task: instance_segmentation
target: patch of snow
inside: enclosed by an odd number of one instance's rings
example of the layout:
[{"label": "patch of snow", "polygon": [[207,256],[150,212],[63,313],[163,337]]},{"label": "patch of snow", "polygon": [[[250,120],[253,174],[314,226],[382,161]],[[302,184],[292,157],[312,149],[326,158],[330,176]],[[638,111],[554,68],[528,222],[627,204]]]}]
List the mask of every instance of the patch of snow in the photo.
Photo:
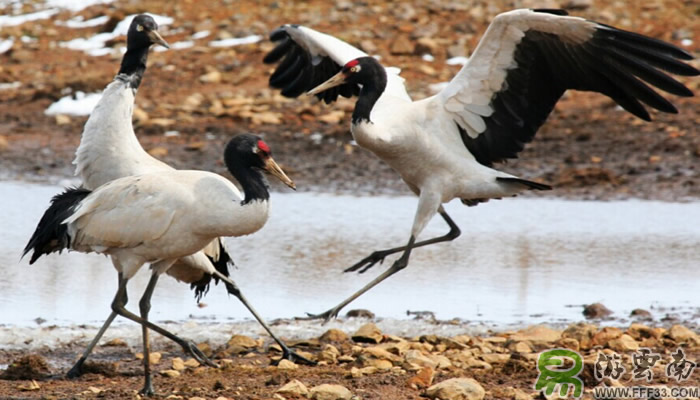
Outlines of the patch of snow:
[{"label": "patch of snow", "polygon": [[[78,38],[65,42],[60,42],[59,46],[70,49],[83,51],[92,56],[100,56],[112,53],[113,49],[105,47],[105,43],[121,35],[126,35],[128,28],[136,14],[132,14],[124,18],[115,28],[112,32],[104,33],[100,33],[89,38]],[[160,26],[172,24],[173,18],[159,15],[147,14],[153,17]]]},{"label": "patch of snow", "polygon": [[37,20],[46,19],[54,15],[60,11],[56,9],[49,9],[32,13],[19,15],[11,15],[13,16],[4,15],[0,16],[0,27],[7,26],[15,26],[23,24],[23,23]]},{"label": "patch of snow", "polygon": [[422,58],[424,61],[433,62],[434,60],[435,59],[433,55],[427,53],[422,55]]},{"label": "patch of snow", "polygon": [[468,57],[458,56],[459,57],[454,57],[447,60],[446,63],[449,65],[465,65],[468,61]]},{"label": "patch of snow", "polygon": [[18,88],[22,86],[22,83],[18,81],[14,81],[16,82],[2,83],[0,83],[0,90],[9,90]]},{"label": "patch of snow", "polygon": [[217,40],[209,42],[210,47],[229,47],[247,44],[257,43],[263,39],[263,37],[259,35],[253,35],[245,37]]},{"label": "patch of snow", "polygon": [[59,114],[79,116],[85,116],[90,114],[102,96],[102,93],[94,93],[86,94],[80,91],[76,91],[75,96],[66,96],[51,104],[45,111],[45,115],[55,115]]},{"label": "patch of snow", "polygon": [[20,39],[22,43],[34,43],[38,41],[38,39],[37,38],[33,38],[29,36],[23,35]]},{"label": "patch of snow", "polygon": [[164,132],[164,136],[167,137],[175,137],[180,136],[180,135],[179,131],[173,130],[168,131]]},{"label": "patch of snow", "polygon": [[204,30],[196,33],[191,36],[191,39],[194,40],[202,39],[209,36],[212,33],[208,30]]},{"label": "patch of snow", "polygon": [[101,4],[106,4],[111,3],[115,0],[46,0],[45,4],[49,7],[55,7],[69,10],[74,13],[78,12],[84,9],[94,5]]},{"label": "patch of snow", "polygon": [[10,50],[12,47],[14,43],[14,38],[9,38],[4,40],[0,38],[0,54],[2,54]]},{"label": "patch of snow", "polygon": [[686,38],[681,40],[681,45],[686,46],[690,46],[694,43],[692,39],[688,39]]},{"label": "patch of snow", "polygon": [[105,24],[109,20],[109,16],[101,16],[87,20],[84,20],[83,16],[79,16],[66,21],[56,21],[55,24],[61,26],[65,26],[69,28],[79,29],[99,26]]}]

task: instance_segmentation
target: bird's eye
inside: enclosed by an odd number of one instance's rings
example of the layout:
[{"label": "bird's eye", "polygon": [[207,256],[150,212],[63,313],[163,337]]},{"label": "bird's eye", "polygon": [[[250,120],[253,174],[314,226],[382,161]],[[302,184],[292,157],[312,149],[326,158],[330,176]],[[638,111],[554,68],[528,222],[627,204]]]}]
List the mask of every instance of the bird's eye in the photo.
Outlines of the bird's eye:
[{"label": "bird's eye", "polygon": [[353,73],[356,73],[360,71],[360,66],[358,65],[354,66],[349,70]]},{"label": "bird's eye", "polygon": [[139,25],[136,26],[136,30],[140,32],[144,30],[144,27],[143,26],[139,24]]}]

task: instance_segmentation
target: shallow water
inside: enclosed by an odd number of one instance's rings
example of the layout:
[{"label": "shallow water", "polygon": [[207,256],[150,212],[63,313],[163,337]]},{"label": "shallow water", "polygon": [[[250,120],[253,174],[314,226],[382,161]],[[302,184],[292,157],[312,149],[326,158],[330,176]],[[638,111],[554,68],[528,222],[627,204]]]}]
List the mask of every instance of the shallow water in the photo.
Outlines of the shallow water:
[{"label": "shallow water", "polygon": [[[581,305],[601,301],[619,317],[626,317],[633,308],[650,309],[658,318],[669,312],[687,316],[696,313],[700,300],[697,284],[700,280],[700,203],[670,203],[646,201],[595,202],[516,198],[486,203],[472,208],[454,202],[447,205],[447,210],[463,231],[456,241],[414,250],[409,267],[368,292],[345,309],[366,308],[383,318],[406,319],[406,310],[433,311],[440,320],[456,318],[498,325],[581,320]],[[325,194],[273,192],[270,221],[260,232],[248,237],[226,240],[238,267],[232,275],[245,295],[265,318],[287,318],[326,310],[362,286],[387,267],[388,262],[362,275],[340,272],[375,249],[399,246],[407,240],[417,201],[412,197],[355,197]],[[56,325],[99,324],[109,313],[117,279],[109,260],[102,255],[69,253],[44,257],[31,267],[26,259],[19,261],[21,252],[52,195],[62,190],[59,186],[0,181],[0,266],[4,272],[0,281],[0,322],[7,328],[32,328],[37,317]],[[207,307],[198,307],[186,285],[164,277],[155,291],[151,316],[154,321],[238,321],[249,318],[248,312],[221,287],[213,287],[203,301]],[[145,268],[131,281],[129,309],[137,310],[137,300],[150,276]],[[421,236],[427,238],[444,234],[448,229],[438,216]]]}]

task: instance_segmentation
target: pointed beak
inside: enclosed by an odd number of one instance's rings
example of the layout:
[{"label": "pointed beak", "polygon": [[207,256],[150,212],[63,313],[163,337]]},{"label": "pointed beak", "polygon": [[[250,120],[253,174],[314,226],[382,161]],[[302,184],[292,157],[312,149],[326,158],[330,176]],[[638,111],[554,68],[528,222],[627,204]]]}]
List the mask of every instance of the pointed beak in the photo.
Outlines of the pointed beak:
[{"label": "pointed beak", "polygon": [[148,31],[148,35],[151,40],[154,44],[158,44],[168,49],[170,48],[169,44],[165,41],[161,35],[155,30],[150,30],[152,31]]},{"label": "pointed beak", "polygon": [[295,190],[297,189],[294,183],[285,173],[281,168],[274,160],[272,157],[267,157],[264,162],[264,167],[266,171],[267,171],[272,175],[276,177],[286,185]]},{"label": "pointed beak", "polygon": [[312,96],[317,94],[328,89],[341,85],[345,83],[346,77],[344,73],[341,71],[323,83],[314,88],[310,90],[305,94],[308,96]]}]

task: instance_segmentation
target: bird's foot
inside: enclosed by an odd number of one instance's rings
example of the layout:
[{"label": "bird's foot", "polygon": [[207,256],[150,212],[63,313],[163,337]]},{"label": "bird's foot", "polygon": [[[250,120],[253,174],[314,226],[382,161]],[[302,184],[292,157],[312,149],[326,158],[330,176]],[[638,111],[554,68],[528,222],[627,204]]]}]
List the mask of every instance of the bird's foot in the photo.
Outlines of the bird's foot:
[{"label": "bird's foot", "polygon": [[189,354],[201,364],[211,367],[216,368],[220,367],[210,359],[198,348],[196,344],[190,341],[185,341],[182,345],[184,351]]},{"label": "bird's foot", "polygon": [[154,395],[156,393],[155,392],[151,383],[149,379],[144,385],[144,387],[139,391],[139,395],[145,396],[149,397]]},{"label": "bird's foot", "polygon": [[308,359],[298,354],[285,346],[283,346],[283,353],[280,359],[273,360],[272,365],[278,365],[281,360],[285,359],[293,362],[296,364],[301,364],[306,365],[313,366],[317,365],[317,362]]},{"label": "bird's foot", "polygon": [[332,319],[337,318],[340,308],[334,308],[319,314],[306,313],[307,317],[298,317],[295,319],[302,320],[310,320],[323,319],[322,325],[327,323]]},{"label": "bird's foot", "polygon": [[363,259],[357,263],[348,268],[343,271],[346,272],[353,272],[357,271],[361,274],[365,272],[371,268],[378,263],[381,264],[383,263],[386,256],[390,254],[390,253],[383,251],[375,251],[367,257]]},{"label": "bird's foot", "polygon": [[66,373],[66,377],[70,379],[73,379],[78,377],[82,375],[83,371],[82,372],[82,367],[85,360],[85,358],[81,357],[71,369]]}]

